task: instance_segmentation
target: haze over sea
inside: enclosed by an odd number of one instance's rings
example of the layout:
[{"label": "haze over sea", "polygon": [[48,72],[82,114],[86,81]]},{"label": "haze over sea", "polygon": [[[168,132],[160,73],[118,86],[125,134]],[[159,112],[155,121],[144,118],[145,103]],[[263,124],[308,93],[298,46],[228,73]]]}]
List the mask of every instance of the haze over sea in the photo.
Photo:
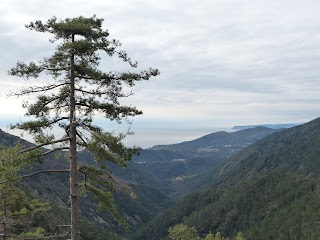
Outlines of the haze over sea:
[{"label": "haze over sea", "polygon": [[[130,130],[134,132],[134,134],[130,135],[125,138],[124,143],[130,146],[135,145],[140,147],[145,148],[151,147],[155,145],[172,144],[181,142],[185,141],[189,141],[217,131],[233,131],[232,126],[228,127],[216,127],[196,126],[192,127],[171,125],[162,125],[156,128],[152,126],[143,126],[143,124],[137,124],[133,123]],[[4,121],[0,124],[0,128],[4,131],[23,138],[28,141],[33,142],[33,140],[31,136],[25,133],[22,136],[20,131],[10,129],[9,125],[18,122],[16,121]],[[128,128],[127,124],[116,125],[113,123],[109,124],[115,129],[115,132],[126,132]],[[107,128],[107,124],[104,126]]]},{"label": "haze over sea", "polygon": [[[144,148],[148,148],[157,145],[173,144],[196,139],[205,135],[220,131],[232,132],[240,130],[249,126],[264,125],[271,128],[291,127],[291,125],[298,125],[303,123],[262,123],[246,125],[218,126],[213,127],[202,122],[191,122],[187,121],[183,122],[167,121],[152,121],[152,123],[147,121],[138,121],[136,122],[133,120],[131,125],[124,122],[120,124],[114,122],[106,122],[104,119],[96,119],[96,124],[115,133],[124,133],[131,130],[134,134],[128,136],[124,139],[124,143],[129,146],[135,145]],[[25,133],[23,134],[17,130],[10,130],[10,124],[14,124],[18,122],[28,120],[24,117],[17,119],[13,117],[7,117],[0,122],[0,128],[4,131],[22,138],[33,143],[33,140],[31,136]],[[54,128],[53,132],[58,133]],[[238,126],[238,129],[233,127]]]}]

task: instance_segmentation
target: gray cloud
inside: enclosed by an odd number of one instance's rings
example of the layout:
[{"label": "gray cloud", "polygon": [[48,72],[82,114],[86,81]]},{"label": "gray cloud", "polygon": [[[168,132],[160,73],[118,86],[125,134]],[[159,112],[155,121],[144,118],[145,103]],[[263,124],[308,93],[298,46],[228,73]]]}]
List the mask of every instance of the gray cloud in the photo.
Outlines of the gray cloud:
[{"label": "gray cloud", "polygon": [[[125,103],[132,103],[143,109],[145,114],[134,122],[139,132],[147,125],[154,129],[160,126],[173,126],[177,128],[188,119],[186,128],[194,129],[200,126],[213,127],[274,122],[299,122],[309,120],[318,116],[319,106],[320,75],[318,64],[320,56],[320,36],[319,32],[320,18],[318,12],[320,2],[315,0],[263,0],[259,1],[237,0],[205,0],[201,1],[191,0],[162,1],[148,0],[91,1],[73,0],[49,2],[37,0],[25,2],[18,0],[0,0],[0,43],[2,47],[2,57],[0,67],[0,85],[4,91],[12,87],[16,87],[29,83],[6,75],[7,70],[14,65],[17,60],[38,60],[53,52],[54,46],[47,41],[51,37],[24,29],[24,24],[37,19],[47,19],[55,15],[61,18],[83,15],[90,16],[94,14],[105,19],[105,25],[112,37],[123,41],[123,46],[134,59],[138,60],[141,69],[152,66],[160,69],[161,76],[146,83],[139,83],[134,90],[136,94],[130,99],[125,99]],[[16,107],[22,99],[7,99],[1,94],[2,114],[18,115],[23,113],[19,108],[15,108],[16,113],[6,106],[14,104]],[[102,64],[102,68],[126,68],[117,61],[107,61]]]}]

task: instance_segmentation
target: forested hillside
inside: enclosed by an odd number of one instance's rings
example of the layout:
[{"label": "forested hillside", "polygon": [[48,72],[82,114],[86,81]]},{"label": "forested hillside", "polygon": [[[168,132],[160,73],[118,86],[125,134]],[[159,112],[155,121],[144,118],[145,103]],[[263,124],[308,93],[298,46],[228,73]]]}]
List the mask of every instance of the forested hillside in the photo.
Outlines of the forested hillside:
[{"label": "forested hillside", "polygon": [[[273,132],[275,130],[264,128],[257,128],[231,133],[214,133],[195,140],[191,142],[165,146],[169,150],[159,150],[159,146],[153,148],[148,150],[142,150],[142,157],[148,162],[153,164],[142,163],[137,160],[129,162],[125,169],[110,163],[109,166],[115,176],[123,183],[128,184],[136,195],[135,200],[123,193],[115,193],[114,196],[117,203],[119,212],[126,220],[130,229],[126,233],[111,216],[105,212],[98,210],[95,200],[90,195],[83,198],[80,208],[83,221],[82,224],[88,234],[83,237],[88,237],[106,228],[112,234],[113,231],[123,236],[128,236],[141,227],[143,224],[152,219],[155,214],[173,204],[171,201],[190,191],[188,186],[184,185],[185,178],[179,179],[179,176],[189,176],[193,178],[196,173],[204,173],[210,169],[214,169],[225,160],[223,157],[214,157],[215,152],[220,152],[219,155],[226,156],[248,145],[253,141]],[[20,182],[20,186],[32,195],[51,204],[52,208],[49,213],[42,216],[43,219],[47,219],[51,222],[42,226],[49,231],[55,231],[57,225],[68,225],[69,203],[68,174],[64,173],[58,173],[56,174],[42,174],[27,178]],[[43,163],[33,166],[32,169],[24,169],[24,173],[31,171],[40,171],[44,169],[64,169],[68,168],[68,162],[64,159],[65,153],[61,152],[56,159],[54,156],[46,157]],[[18,141],[29,148],[32,144],[19,138],[1,131],[0,134],[0,141],[7,146],[13,146]],[[92,154],[85,150],[79,152],[79,161],[84,164],[95,165]],[[206,155],[202,157],[202,149],[206,148],[216,148],[211,157]],[[190,149],[194,154],[189,156],[182,151],[186,149],[185,144],[190,145]],[[147,159],[147,153],[152,153]],[[194,153],[198,152],[197,156]]]},{"label": "forested hillside", "polygon": [[174,207],[160,214],[145,225],[135,239],[157,239],[166,238],[168,228],[182,222],[190,226],[195,226],[199,232],[204,234],[210,231],[215,232],[220,231],[226,236],[231,236],[240,230],[246,239],[320,239],[320,230],[318,226],[320,207],[319,199],[320,195],[320,181],[318,177],[320,169],[320,118],[315,120],[300,126],[280,131],[270,135],[249,146],[230,158],[219,168],[197,179],[198,186],[203,185],[207,186],[207,190],[189,195]]},{"label": "forested hillside", "polygon": [[[189,142],[164,146],[158,146],[142,151],[143,163],[137,158],[129,163],[126,170],[110,163],[109,167],[119,180],[131,187],[137,198],[133,199],[124,193],[115,193],[114,197],[118,205],[118,210],[128,223],[129,231],[124,231],[109,214],[99,210],[92,195],[84,196],[81,204],[82,228],[87,230],[84,239],[91,239],[94,234],[101,240],[106,234],[118,239],[124,237],[130,239],[167,239],[169,227],[182,223],[196,227],[200,235],[204,236],[209,232],[220,232],[225,236],[234,237],[237,232],[241,231],[247,239],[285,239],[289,235],[293,237],[320,236],[315,224],[308,224],[304,228],[301,222],[318,221],[315,211],[320,211],[320,205],[317,200],[320,195],[317,175],[320,170],[317,161],[320,151],[319,141],[320,137],[320,120],[318,119],[304,125],[279,131],[261,127],[230,133],[220,132],[211,134]],[[67,224],[63,219],[68,215],[69,207],[68,174],[44,174],[24,179],[20,186],[32,195],[50,203],[52,207],[49,213],[43,215],[42,219],[50,219],[50,223],[43,227],[51,231],[58,225]],[[69,165],[61,153],[59,159],[45,159],[43,164],[34,166],[32,171],[50,168],[63,169]],[[9,146],[18,141],[29,146],[33,144],[1,131],[0,138],[3,143]],[[94,164],[91,153],[82,150],[79,154],[79,163]],[[173,209],[173,201],[193,189],[198,190],[182,199]],[[202,154],[204,148],[217,150],[208,154],[209,150]],[[193,155],[185,154],[184,149],[190,151]],[[179,179],[176,176],[192,176]],[[281,222],[284,227],[276,228]],[[98,232],[102,233],[107,230],[100,238]],[[228,158],[232,151],[236,154]],[[220,157],[214,156],[219,151]],[[199,189],[206,189],[200,193]]]},{"label": "forested hillside", "polygon": [[[81,206],[82,226],[87,234],[83,235],[84,239],[92,239],[90,234],[96,235],[96,239],[105,239],[105,235],[115,237],[112,233],[113,231],[125,236],[153,217],[155,213],[164,208],[169,206],[171,201],[166,195],[167,188],[165,187],[140,166],[133,162],[130,162],[126,169],[115,165],[110,164],[110,168],[119,180],[131,187],[136,196],[134,199],[125,193],[115,192],[114,196],[118,206],[118,210],[128,224],[129,230],[127,233],[107,212],[98,209],[96,200],[90,195],[82,197]],[[68,174],[64,173],[49,174],[45,173],[23,179],[19,184],[20,188],[26,190],[29,194],[42,200],[50,203],[51,207],[50,213],[42,214],[41,220],[34,219],[38,222],[46,222],[39,225],[49,231],[55,232],[58,225],[69,225],[69,181]],[[43,163],[35,165],[30,169],[24,169],[23,173],[39,171],[43,169],[64,169],[68,167],[68,163],[63,157],[65,153],[61,152],[59,158],[51,157],[46,157]],[[0,141],[7,146],[12,146],[16,143],[21,143],[27,146],[32,146],[32,144],[17,137],[4,132],[0,130]],[[87,151],[79,152],[79,161],[89,164],[94,164],[91,153],[90,155]],[[100,237],[96,234],[105,232]]]}]

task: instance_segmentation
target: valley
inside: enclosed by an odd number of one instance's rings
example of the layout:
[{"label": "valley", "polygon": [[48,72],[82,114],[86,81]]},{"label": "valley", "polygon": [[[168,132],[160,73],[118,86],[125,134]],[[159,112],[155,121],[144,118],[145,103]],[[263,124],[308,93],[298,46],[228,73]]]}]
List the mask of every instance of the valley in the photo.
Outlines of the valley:
[{"label": "valley", "polygon": [[133,158],[133,161],[139,164],[151,174],[157,180],[165,183],[171,190],[170,198],[176,200],[188,193],[194,190],[188,183],[193,178],[204,174],[213,170],[223,163],[224,160],[256,141],[279,130],[263,127],[255,127],[257,128],[246,129],[234,132],[216,132],[191,141],[168,145],[158,145],[148,149],[141,150],[140,155]]}]

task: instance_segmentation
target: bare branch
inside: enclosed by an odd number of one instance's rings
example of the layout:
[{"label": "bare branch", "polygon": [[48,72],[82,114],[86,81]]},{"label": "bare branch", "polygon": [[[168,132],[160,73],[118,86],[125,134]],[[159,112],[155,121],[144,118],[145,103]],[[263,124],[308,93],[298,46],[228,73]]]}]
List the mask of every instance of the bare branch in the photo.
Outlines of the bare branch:
[{"label": "bare branch", "polygon": [[76,135],[80,138],[84,145],[87,145],[87,142],[86,142],[78,131],[76,131]]},{"label": "bare branch", "polygon": [[49,91],[62,86],[70,84],[68,83],[62,83],[60,84],[53,84],[46,86],[40,87],[40,86],[25,88],[27,89],[22,89],[18,92],[10,92],[6,95],[9,96],[19,96],[31,94],[40,92],[44,92]]},{"label": "bare branch", "polygon": [[12,179],[4,181],[1,181],[0,184],[4,184],[10,182],[16,181],[17,180],[26,178],[31,177],[38,174],[47,173],[63,173],[68,172],[69,174],[70,170],[71,169],[52,169],[50,170],[42,170],[35,172],[34,172],[30,174],[22,175]]},{"label": "bare branch", "polygon": [[63,138],[65,139],[60,139],[58,140],[45,143],[34,146],[23,150],[19,151],[19,153],[23,153],[34,150],[41,147],[57,143],[62,142],[68,141],[71,139],[69,138]]},{"label": "bare branch", "polygon": [[42,153],[42,156],[44,156],[52,153],[60,150],[66,150],[70,148],[68,147],[58,147],[60,148],[55,148],[44,153]]}]

